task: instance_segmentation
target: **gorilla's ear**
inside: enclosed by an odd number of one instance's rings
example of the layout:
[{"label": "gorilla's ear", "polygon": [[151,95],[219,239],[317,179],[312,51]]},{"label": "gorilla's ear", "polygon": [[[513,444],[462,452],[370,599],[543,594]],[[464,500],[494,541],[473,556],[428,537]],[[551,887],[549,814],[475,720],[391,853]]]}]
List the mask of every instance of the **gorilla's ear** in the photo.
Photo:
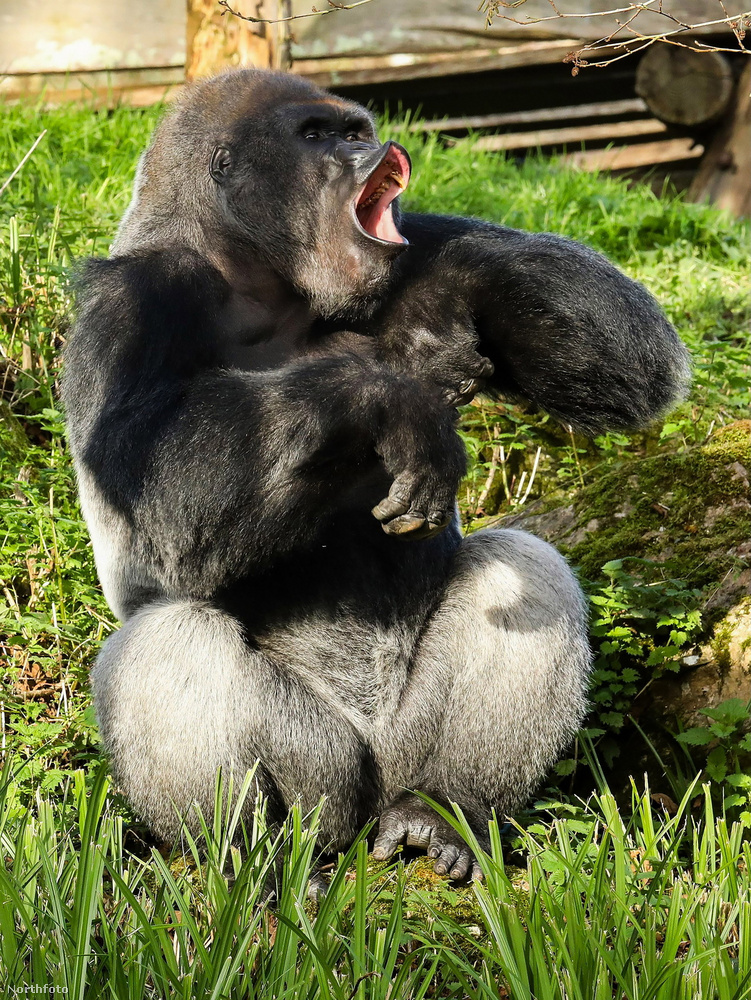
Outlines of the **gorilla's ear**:
[{"label": "gorilla's ear", "polygon": [[217,183],[223,183],[227,176],[232,165],[232,161],[230,152],[226,147],[218,145],[214,149],[211,158],[209,170],[212,177]]}]

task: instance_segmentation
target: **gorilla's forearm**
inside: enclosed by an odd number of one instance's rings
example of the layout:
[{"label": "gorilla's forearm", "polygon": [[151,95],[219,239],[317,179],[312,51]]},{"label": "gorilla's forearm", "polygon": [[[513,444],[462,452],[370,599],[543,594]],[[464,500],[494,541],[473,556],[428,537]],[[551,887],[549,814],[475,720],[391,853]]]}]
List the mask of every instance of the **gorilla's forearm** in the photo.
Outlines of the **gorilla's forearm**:
[{"label": "gorilla's forearm", "polygon": [[401,271],[397,297],[389,303],[386,320],[392,342],[413,343],[414,329],[425,330],[432,324],[435,336],[444,336],[443,350],[434,351],[435,364],[449,364],[452,352],[458,351],[457,373],[464,363],[474,377],[468,353],[474,346],[494,364],[495,372],[486,383],[492,392],[527,399],[583,432],[593,434],[611,428],[638,428],[659,416],[684,395],[689,380],[688,353],[652,295],[641,285],[624,275],[602,255],[576,242],[550,234],[527,233],[476,220],[407,213],[400,224],[411,245],[398,263]]},{"label": "gorilla's forearm", "polygon": [[[327,519],[352,501],[352,491],[366,478],[383,483],[380,492],[358,497],[364,512],[381,500],[377,516],[389,534],[442,528],[450,516],[458,483],[464,468],[464,448],[456,432],[453,415],[436,396],[413,379],[354,356],[324,357],[294,362],[276,370],[259,372],[206,368],[176,373],[168,361],[132,371],[128,359],[149,336],[116,298],[86,305],[67,351],[64,391],[72,449],[91,486],[86,497],[97,521],[123,519],[132,529],[132,542],[126,557],[137,561],[157,588],[171,595],[207,597],[241,577],[263,570],[277,559],[311,543]],[[390,500],[382,497],[394,479]],[[387,475],[373,476],[380,464]],[[190,341],[190,330],[179,333]]]},{"label": "gorilla's forearm", "polygon": [[199,578],[205,593],[267,567],[281,557],[311,543],[331,516],[359,501],[365,513],[387,490],[369,497],[356,489],[382,462],[388,480],[394,480],[407,500],[404,508],[380,507],[378,516],[394,534],[412,527],[406,511],[419,509],[424,519],[442,526],[451,513],[464,464],[464,449],[455,429],[451,413],[415,382],[354,358],[324,358],[265,373],[232,372],[208,374],[191,384],[153,463],[139,515],[144,530],[164,537],[163,551],[171,554],[172,572],[180,575],[187,564],[192,587]]}]

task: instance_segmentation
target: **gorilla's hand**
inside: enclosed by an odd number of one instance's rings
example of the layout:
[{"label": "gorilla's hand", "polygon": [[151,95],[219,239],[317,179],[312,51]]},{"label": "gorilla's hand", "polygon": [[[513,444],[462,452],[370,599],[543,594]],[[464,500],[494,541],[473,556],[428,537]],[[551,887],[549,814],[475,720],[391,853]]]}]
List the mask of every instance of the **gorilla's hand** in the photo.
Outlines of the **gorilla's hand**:
[{"label": "gorilla's hand", "polygon": [[[456,407],[467,404],[484,388],[487,381],[494,372],[494,365],[490,360],[472,351],[471,357],[461,368],[457,365],[455,371],[450,371],[443,381],[444,397],[448,405],[452,407]],[[449,362],[453,359],[449,358],[445,360]]]},{"label": "gorilla's hand", "polygon": [[423,403],[422,412],[413,414],[413,420],[393,422],[383,439],[380,450],[387,470],[394,478],[389,494],[374,507],[372,512],[387,534],[419,539],[439,534],[452,520],[458,486],[466,468],[466,451],[456,431],[456,419],[454,411],[434,402],[427,394],[421,394]]},{"label": "gorilla's hand", "polygon": [[421,328],[408,317],[408,322],[404,324],[392,321],[386,333],[379,337],[381,354],[385,355],[390,366],[438,389],[443,399],[451,408],[466,404],[482,389],[495,370],[492,362],[475,351],[475,331],[469,320],[446,320],[445,327],[436,330]]},{"label": "gorilla's hand", "polygon": [[[467,878],[468,873],[473,880],[482,879],[482,869],[470,849],[453,827],[417,796],[406,794],[398,799],[382,813],[379,819],[379,831],[374,844],[373,857],[378,860],[386,860],[392,856],[400,844],[424,848],[430,858],[435,859],[434,871],[438,874],[448,874],[451,879],[459,880]],[[488,846],[481,838],[477,837],[484,849]]]}]

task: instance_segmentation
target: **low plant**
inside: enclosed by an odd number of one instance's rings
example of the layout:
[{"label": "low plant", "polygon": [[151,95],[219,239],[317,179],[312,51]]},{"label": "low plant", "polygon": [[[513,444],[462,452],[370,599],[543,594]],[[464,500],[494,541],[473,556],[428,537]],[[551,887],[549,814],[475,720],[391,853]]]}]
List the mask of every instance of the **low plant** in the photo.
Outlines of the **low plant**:
[{"label": "low plant", "polygon": [[701,709],[700,713],[709,720],[707,725],[691,727],[677,734],[677,741],[687,747],[705,750],[704,770],[723,796],[725,807],[737,815],[741,824],[751,829],[751,774],[749,770],[751,755],[751,703],[733,697],[712,708]]}]

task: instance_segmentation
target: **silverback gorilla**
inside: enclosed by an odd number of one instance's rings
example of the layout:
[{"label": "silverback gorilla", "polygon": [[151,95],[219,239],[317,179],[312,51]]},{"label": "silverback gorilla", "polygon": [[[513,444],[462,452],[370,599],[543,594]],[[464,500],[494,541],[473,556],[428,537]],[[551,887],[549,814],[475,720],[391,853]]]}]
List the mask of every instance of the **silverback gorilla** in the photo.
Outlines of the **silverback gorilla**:
[{"label": "silverback gorilla", "polygon": [[584,712],[590,659],[583,596],[565,562],[550,546],[524,532],[486,529],[462,540],[454,502],[465,460],[453,406],[480,389],[530,400],[584,431],[643,425],[680,396],[688,376],[684,350],[650,295],[591,250],[554,236],[527,234],[471,220],[400,213],[394,199],[409,179],[409,159],[396,143],[380,144],[367,111],[287,75],[243,69],[194,85],[160,125],[139,167],[134,195],[107,260],[90,260],[80,277],[77,324],[66,351],[63,395],[83,506],[105,595],[123,625],[104,645],[92,673],[97,715],[116,778],[137,811],[166,839],[177,834],[179,813],[195,824],[192,804],[211,814],[217,767],[241,776],[259,760],[256,780],[276,821],[295,800],[310,809],[325,795],[322,837],[331,848],[346,845],[370,816],[380,816],[375,855],[387,858],[401,841],[426,848],[439,870],[459,879],[478,869],[466,844],[409,789],[461,807],[480,834],[494,809],[505,815],[524,800],[577,728]]}]

